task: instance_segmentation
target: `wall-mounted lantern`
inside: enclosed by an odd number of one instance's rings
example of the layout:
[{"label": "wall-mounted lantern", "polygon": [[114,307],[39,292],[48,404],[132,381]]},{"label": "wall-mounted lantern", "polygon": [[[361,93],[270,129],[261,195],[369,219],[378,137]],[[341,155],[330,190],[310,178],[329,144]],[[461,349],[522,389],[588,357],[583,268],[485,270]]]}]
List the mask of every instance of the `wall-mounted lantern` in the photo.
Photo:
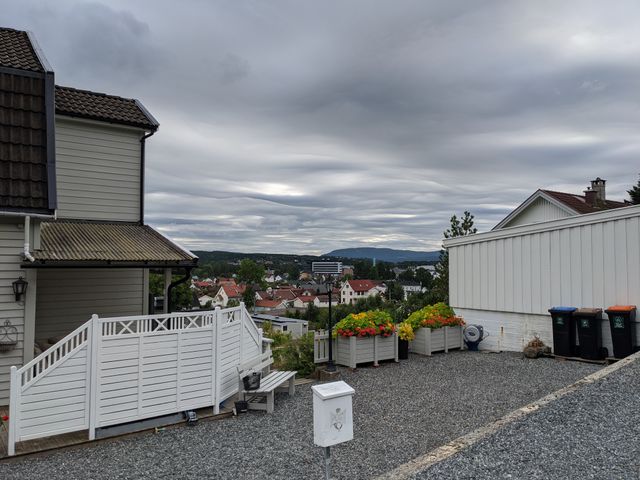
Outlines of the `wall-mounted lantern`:
[{"label": "wall-mounted lantern", "polygon": [[19,301],[22,296],[26,293],[28,282],[23,279],[23,277],[18,277],[20,278],[12,283],[13,289],[13,291],[15,295],[15,301]]}]

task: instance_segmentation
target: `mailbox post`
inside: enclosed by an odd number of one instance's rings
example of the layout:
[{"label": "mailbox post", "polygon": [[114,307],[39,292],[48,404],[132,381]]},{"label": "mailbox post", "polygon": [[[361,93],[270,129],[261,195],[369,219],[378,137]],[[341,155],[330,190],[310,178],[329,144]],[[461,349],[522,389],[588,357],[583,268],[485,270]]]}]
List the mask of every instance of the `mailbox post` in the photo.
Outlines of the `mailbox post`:
[{"label": "mailbox post", "polygon": [[353,439],[353,424],[352,397],[355,392],[353,388],[343,381],[339,381],[312,386],[313,396],[314,428],[314,443],[324,449],[325,471],[325,479],[330,480],[330,447]]}]

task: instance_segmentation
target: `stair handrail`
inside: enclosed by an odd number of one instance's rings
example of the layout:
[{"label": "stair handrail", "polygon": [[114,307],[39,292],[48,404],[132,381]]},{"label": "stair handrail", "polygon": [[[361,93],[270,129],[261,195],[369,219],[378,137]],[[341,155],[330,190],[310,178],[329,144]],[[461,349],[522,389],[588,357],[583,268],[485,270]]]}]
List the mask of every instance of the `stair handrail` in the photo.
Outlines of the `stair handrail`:
[{"label": "stair handrail", "polygon": [[89,340],[89,335],[91,319],[67,335],[36,357],[17,370],[18,376],[20,380],[20,386],[23,387],[34,381],[46,372],[68,355],[85,345]]}]

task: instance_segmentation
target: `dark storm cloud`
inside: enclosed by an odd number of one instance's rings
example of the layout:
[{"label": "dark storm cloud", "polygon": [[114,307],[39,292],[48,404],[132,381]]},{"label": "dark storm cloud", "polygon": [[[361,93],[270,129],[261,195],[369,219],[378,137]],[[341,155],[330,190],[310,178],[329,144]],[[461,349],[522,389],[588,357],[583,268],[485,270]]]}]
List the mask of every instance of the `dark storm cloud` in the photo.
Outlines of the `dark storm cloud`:
[{"label": "dark storm cloud", "polygon": [[640,103],[636,90],[640,80],[640,38],[636,26],[640,6],[630,1],[605,6],[602,2],[396,1],[295,1],[85,2],[63,0],[10,2],[2,10],[9,25],[34,31],[55,69],[59,83],[140,98],[161,122],[161,129],[148,143],[147,178],[147,220],[192,248],[319,253],[338,247],[359,245],[422,249],[436,249],[451,214],[471,209],[481,230],[487,230],[539,187],[581,192],[596,175],[608,178],[609,197],[621,198],[638,171]]}]

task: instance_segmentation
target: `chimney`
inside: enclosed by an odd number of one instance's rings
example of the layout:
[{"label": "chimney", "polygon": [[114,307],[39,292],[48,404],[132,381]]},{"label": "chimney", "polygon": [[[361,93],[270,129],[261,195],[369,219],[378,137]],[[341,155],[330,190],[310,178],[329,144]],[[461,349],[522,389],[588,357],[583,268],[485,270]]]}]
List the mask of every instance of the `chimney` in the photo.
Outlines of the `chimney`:
[{"label": "chimney", "polygon": [[589,187],[584,191],[586,203],[594,207],[599,207],[604,205],[606,199],[605,186],[606,181],[599,177],[591,181],[591,187]]},{"label": "chimney", "polygon": [[599,177],[595,178],[597,179],[591,181],[591,190],[596,191],[596,198],[598,203],[603,203],[606,199],[605,188],[606,180],[604,180]]},{"label": "chimney", "polygon": [[598,193],[594,190],[592,190],[589,186],[584,192],[585,196],[585,200],[588,205],[595,207],[597,204],[597,197]]}]

